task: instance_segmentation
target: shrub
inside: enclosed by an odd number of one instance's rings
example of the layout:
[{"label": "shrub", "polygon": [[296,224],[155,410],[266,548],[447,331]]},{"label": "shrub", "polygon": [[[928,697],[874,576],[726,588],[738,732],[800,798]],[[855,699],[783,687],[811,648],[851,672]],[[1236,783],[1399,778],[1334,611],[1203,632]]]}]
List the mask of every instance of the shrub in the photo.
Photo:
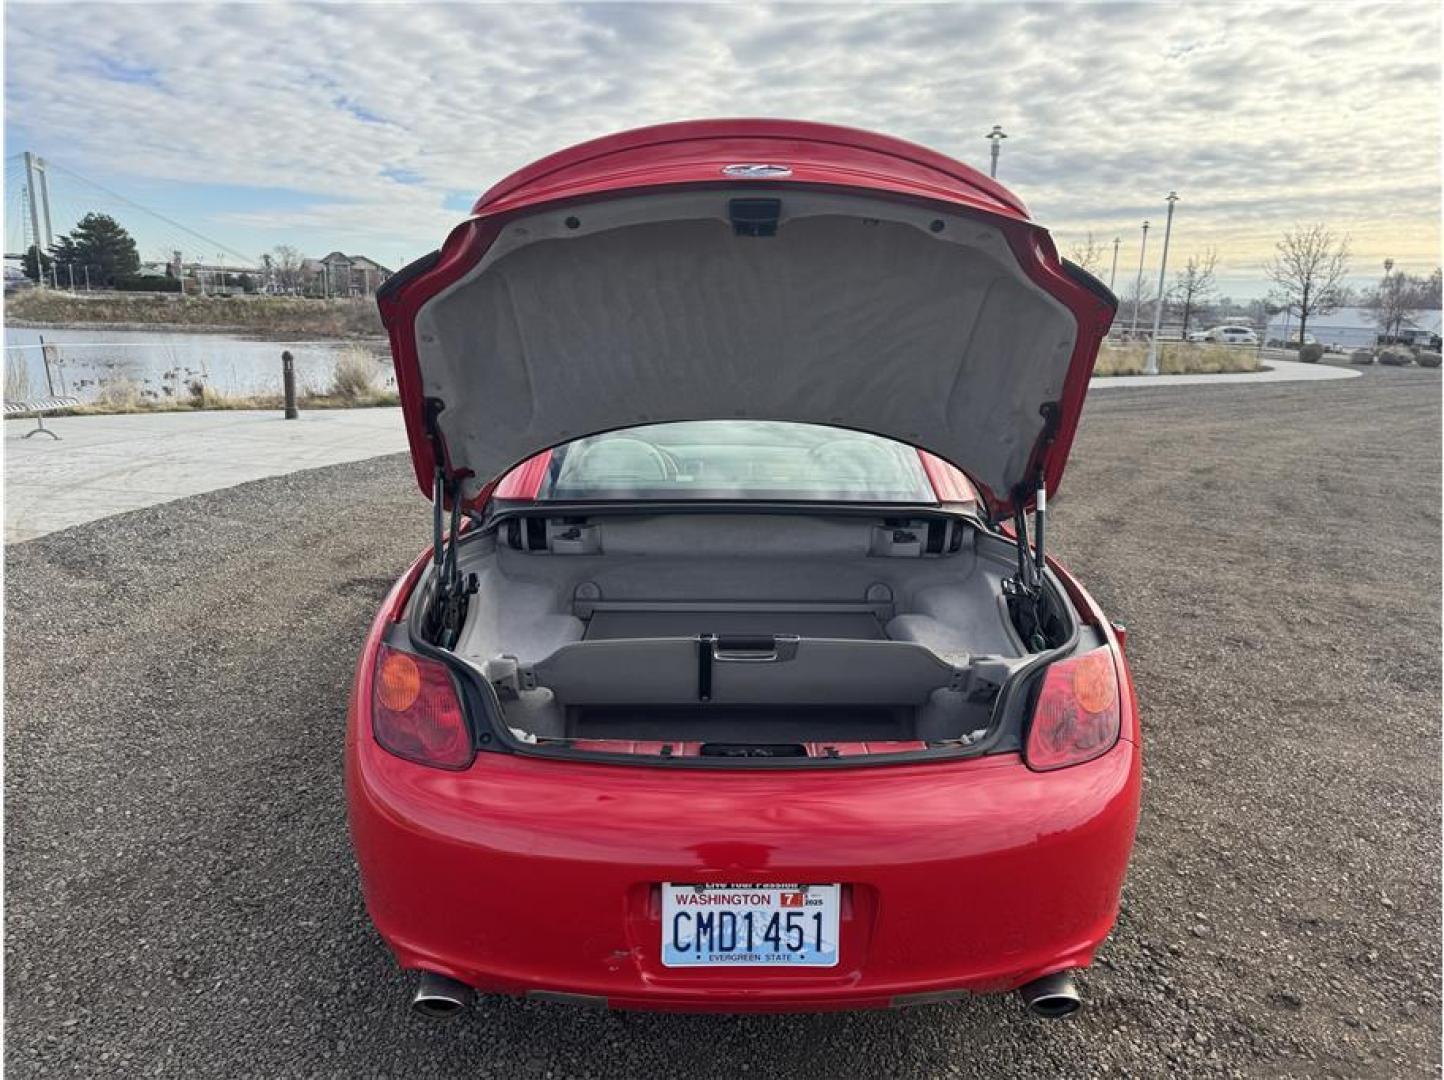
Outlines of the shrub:
[{"label": "shrub", "polygon": [[1441,356],[1440,352],[1422,351],[1417,355],[1417,362],[1421,367],[1432,368],[1439,368],[1441,365]]},{"label": "shrub", "polygon": [[1409,351],[1400,347],[1394,347],[1380,351],[1378,355],[1378,363],[1393,366],[1406,366],[1412,363],[1413,357]]},{"label": "shrub", "polygon": [[181,293],[181,282],[175,278],[144,275],[115,277],[114,287],[117,291],[129,292]]},{"label": "shrub", "polygon": [[336,360],[332,376],[331,395],[350,401],[367,398],[374,393],[374,381],[379,369],[375,360],[362,349],[345,349]]},{"label": "shrub", "polygon": [[1322,358],[1324,350],[1322,346],[1316,343],[1308,343],[1299,347],[1298,354],[1298,358],[1301,362],[1310,363],[1318,363]]},{"label": "shrub", "polygon": [[1350,355],[1350,359],[1351,363],[1361,365],[1370,365],[1374,363],[1374,355],[1372,351],[1367,349],[1356,349]]},{"label": "shrub", "polygon": [[[1170,343],[1160,345],[1159,368],[1161,374],[1207,374],[1257,371],[1259,367],[1255,350],[1204,343]],[[1148,347],[1144,344],[1131,343],[1119,346],[1108,346],[1100,350],[1094,373],[1099,376],[1142,374],[1145,366]]]}]

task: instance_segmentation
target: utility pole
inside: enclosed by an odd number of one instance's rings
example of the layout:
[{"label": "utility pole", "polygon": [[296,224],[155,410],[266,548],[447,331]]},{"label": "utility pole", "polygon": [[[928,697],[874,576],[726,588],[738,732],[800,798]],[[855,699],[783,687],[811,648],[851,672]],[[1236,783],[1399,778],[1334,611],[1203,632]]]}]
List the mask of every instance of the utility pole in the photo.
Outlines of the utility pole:
[{"label": "utility pole", "polygon": [[1136,337],[1139,314],[1142,297],[1142,286],[1144,263],[1148,231],[1150,227],[1149,223],[1146,219],[1142,224],[1142,243],[1140,249],[1140,257],[1138,273],[1135,288],[1135,300],[1130,332],[1130,340]]},{"label": "utility pole", "polygon": [[1153,330],[1144,374],[1155,375],[1159,374],[1158,363],[1158,342],[1164,305],[1165,276],[1170,236],[1175,204],[1178,199],[1176,191],[1170,191],[1166,197],[1167,213],[1164,242],[1161,256],[1158,293]]},{"label": "utility pole", "polygon": [[1114,291],[1120,243],[1122,238],[1116,237],[1113,243],[1113,255],[1109,286],[1110,291]]},{"label": "utility pole", "polygon": [[1008,137],[1003,131],[1000,125],[995,124],[990,132],[986,137],[990,142],[991,146],[990,151],[991,160],[990,167],[990,177],[996,179],[1001,140]]}]

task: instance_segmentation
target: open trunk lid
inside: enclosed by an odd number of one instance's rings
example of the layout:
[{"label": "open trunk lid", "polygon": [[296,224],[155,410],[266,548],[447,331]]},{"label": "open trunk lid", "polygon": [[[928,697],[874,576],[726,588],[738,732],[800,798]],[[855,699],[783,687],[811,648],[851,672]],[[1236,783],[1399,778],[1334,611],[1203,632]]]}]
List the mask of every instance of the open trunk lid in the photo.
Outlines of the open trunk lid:
[{"label": "open trunk lid", "polygon": [[642,129],[589,142],[539,161],[490,189],[438,251],[395,275],[380,294],[419,483],[431,493],[439,472],[472,503],[484,498],[507,469],[545,448],[601,431],[668,421],[738,418],[816,423],[871,432],[925,449],[967,472],[995,516],[1032,501],[1040,484],[1051,493],[1059,482],[1101,340],[1111,323],[1117,301],[1095,279],[1060,259],[1049,237],[1006,190],[967,166],[900,140],[844,128],[783,121],[703,121]]}]

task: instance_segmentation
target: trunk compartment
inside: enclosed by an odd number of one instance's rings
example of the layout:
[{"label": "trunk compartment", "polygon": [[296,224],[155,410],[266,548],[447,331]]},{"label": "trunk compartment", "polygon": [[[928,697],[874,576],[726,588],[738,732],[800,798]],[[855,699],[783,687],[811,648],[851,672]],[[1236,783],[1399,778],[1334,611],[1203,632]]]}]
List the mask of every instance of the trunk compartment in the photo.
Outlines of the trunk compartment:
[{"label": "trunk compartment", "polygon": [[999,687],[1030,657],[1009,617],[1002,584],[1017,566],[1015,546],[957,517],[917,514],[634,512],[564,517],[561,509],[529,514],[521,528],[502,527],[461,544],[461,567],[477,581],[454,652],[479,669],[493,688],[507,727],[524,742],[572,741],[591,749],[713,757],[810,757],[873,752],[867,746],[924,750],[929,744],[968,745],[988,732]]}]

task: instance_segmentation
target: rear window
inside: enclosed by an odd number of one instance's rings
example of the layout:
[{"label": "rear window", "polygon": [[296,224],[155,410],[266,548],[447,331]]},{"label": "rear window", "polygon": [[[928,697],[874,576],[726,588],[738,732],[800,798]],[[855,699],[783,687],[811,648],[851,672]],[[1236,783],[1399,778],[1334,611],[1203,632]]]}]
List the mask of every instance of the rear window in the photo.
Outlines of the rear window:
[{"label": "rear window", "polygon": [[840,429],[788,422],[715,420],[642,426],[584,438],[556,449],[537,497],[542,500],[726,500],[851,501],[873,503],[933,503],[937,502],[916,449],[881,437]]}]

